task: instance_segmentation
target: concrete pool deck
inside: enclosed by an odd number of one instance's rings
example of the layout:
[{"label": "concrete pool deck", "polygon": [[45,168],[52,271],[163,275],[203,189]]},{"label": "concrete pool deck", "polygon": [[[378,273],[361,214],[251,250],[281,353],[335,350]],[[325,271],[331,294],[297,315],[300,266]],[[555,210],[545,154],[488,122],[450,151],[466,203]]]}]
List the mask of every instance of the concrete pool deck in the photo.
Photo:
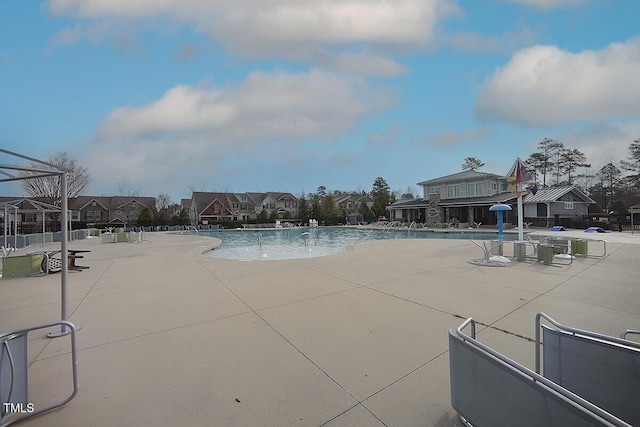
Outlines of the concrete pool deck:
[{"label": "concrete pool deck", "polygon": [[[90,249],[82,263],[91,269],[68,274],[69,320],[81,328],[77,335],[80,392],[68,405],[20,424],[26,426],[318,426],[461,426],[449,402],[448,329],[458,327],[468,316],[477,320],[479,340],[532,369],[534,362],[534,316],[541,310],[563,324],[615,336],[625,329],[640,329],[640,234],[616,233],[592,234],[576,231],[554,233],[537,229],[535,233],[607,240],[606,258],[577,258],[571,265],[553,266],[524,262],[497,269],[472,265],[466,260],[482,257],[480,249],[469,240],[389,240],[366,243],[338,255],[286,261],[237,261],[202,257],[201,252],[213,246],[209,237],[148,232],[143,243],[102,244],[98,238],[69,242],[69,249]],[[0,331],[5,332],[60,319],[60,274],[46,276],[0,280]],[[38,407],[64,398],[71,391],[69,338],[49,339],[40,331],[29,334],[30,400]],[[43,250],[35,245],[24,252]]]}]

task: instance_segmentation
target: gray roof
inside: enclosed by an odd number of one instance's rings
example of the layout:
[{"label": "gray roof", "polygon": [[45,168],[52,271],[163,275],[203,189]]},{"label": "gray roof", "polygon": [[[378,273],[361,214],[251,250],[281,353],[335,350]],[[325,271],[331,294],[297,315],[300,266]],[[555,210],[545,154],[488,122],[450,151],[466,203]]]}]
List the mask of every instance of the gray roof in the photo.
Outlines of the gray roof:
[{"label": "gray roof", "polygon": [[480,172],[473,170],[466,170],[461,172],[421,182],[417,184],[422,186],[427,185],[431,185],[451,182],[462,181],[468,181],[472,180],[476,181],[480,179],[490,179],[494,180],[496,179],[503,178],[499,175],[488,173]]},{"label": "gray roof", "polygon": [[[508,203],[516,198],[515,193],[501,193],[490,196],[460,198],[440,200],[437,206],[446,207],[473,206],[488,206],[499,203]],[[412,199],[396,201],[396,202],[388,207],[393,209],[402,208],[419,208],[428,207],[430,201],[421,198],[419,199]]]},{"label": "gray roof", "polygon": [[536,194],[528,194],[523,197],[523,203],[541,203],[558,201],[562,197],[571,192],[581,201],[585,203],[595,203],[591,198],[584,194],[581,190],[574,186],[564,186],[560,187],[555,187],[539,189]]},{"label": "gray roof", "polygon": [[507,204],[515,202],[516,196],[514,193],[505,192],[488,196],[448,199],[442,200],[438,205],[445,207],[472,206],[489,206],[495,204],[502,203]]}]

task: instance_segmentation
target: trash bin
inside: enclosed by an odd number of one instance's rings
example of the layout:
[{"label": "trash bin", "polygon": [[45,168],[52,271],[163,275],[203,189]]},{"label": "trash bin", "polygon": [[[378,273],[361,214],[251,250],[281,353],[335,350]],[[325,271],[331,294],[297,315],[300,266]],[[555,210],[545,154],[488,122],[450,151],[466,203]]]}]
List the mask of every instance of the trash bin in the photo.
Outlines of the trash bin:
[{"label": "trash bin", "polygon": [[490,245],[490,254],[493,255],[503,256],[503,241],[501,240],[491,240]]},{"label": "trash bin", "polygon": [[514,253],[514,258],[518,261],[524,261],[526,258],[526,248],[527,242],[523,241],[517,241],[513,243]]},{"label": "trash bin", "polygon": [[538,249],[538,261],[542,261],[546,266],[552,263],[554,255],[554,249],[553,245],[547,244],[539,244]]},{"label": "trash bin", "polygon": [[576,240],[571,240],[571,254],[574,255],[579,255],[586,256],[588,253],[588,243],[586,240],[580,239],[574,239]]},{"label": "trash bin", "polygon": [[553,253],[556,254],[561,254],[566,253],[568,252],[569,244],[568,240],[564,238],[560,238],[555,237],[551,238],[547,238],[546,241],[548,244],[553,245]]}]

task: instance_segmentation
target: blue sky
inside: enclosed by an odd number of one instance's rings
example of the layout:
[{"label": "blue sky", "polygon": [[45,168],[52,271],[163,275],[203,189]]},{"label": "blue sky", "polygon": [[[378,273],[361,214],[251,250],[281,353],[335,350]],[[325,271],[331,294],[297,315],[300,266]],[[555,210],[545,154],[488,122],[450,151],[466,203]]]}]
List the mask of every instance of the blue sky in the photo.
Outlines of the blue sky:
[{"label": "blue sky", "polygon": [[[195,191],[288,191],[296,195],[313,192],[321,185],[330,190],[370,190],[376,177],[382,176],[394,191],[419,193],[417,182],[460,171],[464,158],[474,156],[486,163],[481,171],[504,174],[517,157],[527,158],[545,136],[585,152],[593,170],[628,157],[628,147],[640,134],[640,2],[633,0],[321,0],[313,1],[291,0],[55,0],[45,1],[3,0],[0,4],[0,147],[38,158],[66,150],[91,172],[90,195],[117,195],[117,184],[126,182],[150,197],[167,192],[175,202]],[[18,184],[5,184],[1,194],[21,195]]]}]

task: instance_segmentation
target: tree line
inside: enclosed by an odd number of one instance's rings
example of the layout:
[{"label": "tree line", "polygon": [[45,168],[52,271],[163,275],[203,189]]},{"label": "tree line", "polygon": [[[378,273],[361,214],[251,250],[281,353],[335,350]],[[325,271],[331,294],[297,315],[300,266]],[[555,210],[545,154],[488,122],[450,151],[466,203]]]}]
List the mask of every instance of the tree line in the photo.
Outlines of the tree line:
[{"label": "tree line", "polygon": [[[544,137],[537,145],[537,151],[531,154],[524,162],[525,166],[533,175],[537,184],[542,188],[570,185],[574,185],[579,188],[596,202],[599,208],[609,211],[613,210],[619,212],[626,207],[639,203],[638,192],[640,188],[640,139],[634,140],[629,147],[629,155],[627,159],[621,160],[616,164],[611,161],[594,172],[584,153],[577,149],[568,148],[560,141]],[[474,157],[467,157],[462,165],[462,170],[475,170],[485,165],[480,160]]]},{"label": "tree line", "polygon": [[[523,162],[533,175],[537,184],[543,188],[568,185],[575,185],[592,198],[603,209],[620,211],[627,207],[640,202],[638,194],[640,187],[640,138],[630,143],[628,159],[608,163],[594,172],[584,153],[577,149],[567,147],[560,141],[544,137],[537,145],[537,150]],[[300,194],[296,219],[306,223],[311,217],[326,225],[344,222],[346,215],[353,212],[338,208],[336,200],[344,195],[370,197],[370,200],[358,204],[357,211],[365,221],[389,215],[386,208],[398,199],[411,199],[415,197],[409,187],[406,192],[392,191],[384,178],[376,177],[370,192],[337,190],[330,192],[323,186],[319,186],[315,193]],[[189,213],[185,210],[171,216],[170,211],[179,211],[168,195],[160,194],[156,199],[155,209],[144,209],[137,220],[140,225],[188,225]],[[66,153],[61,153],[47,156],[46,162],[68,170],[67,197],[73,198],[81,194],[91,182],[88,170],[80,165]],[[30,196],[59,207],[61,197],[59,176],[23,179],[23,188]],[[140,191],[125,180],[116,184],[120,197],[124,198],[138,197]],[[485,164],[475,157],[467,157],[462,165],[462,170],[477,170]],[[280,218],[273,211],[270,216],[265,210],[258,215],[258,221],[272,221]],[[19,171],[21,177],[29,177],[33,172]],[[33,163],[32,167],[42,167]],[[284,219],[293,215],[288,213]]]},{"label": "tree line", "polygon": [[537,145],[538,151],[532,154],[525,161],[525,165],[534,175],[542,187],[551,187],[565,185],[575,185],[596,201],[599,207],[607,211],[615,210],[620,211],[622,206],[630,206],[638,202],[638,190],[640,190],[640,139],[634,140],[628,148],[629,155],[627,159],[619,160],[617,164],[609,162],[594,172],[584,153],[577,149],[566,148],[561,141],[545,138]]},{"label": "tree line", "polygon": [[[323,186],[319,186],[315,193],[302,194],[299,198],[297,219],[306,223],[310,219],[316,219],[322,224],[333,225],[345,222],[347,214],[356,213],[360,214],[365,221],[372,221],[380,217],[386,217],[388,213],[386,207],[393,203],[397,200],[397,195],[391,191],[390,187],[383,177],[378,177],[374,180],[371,192],[359,191],[345,191],[337,190],[330,192]],[[353,196],[354,201],[360,198],[360,202],[355,210],[351,209],[342,209],[337,204],[337,199],[345,196]],[[413,194],[407,193],[403,196],[413,198]]]}]

